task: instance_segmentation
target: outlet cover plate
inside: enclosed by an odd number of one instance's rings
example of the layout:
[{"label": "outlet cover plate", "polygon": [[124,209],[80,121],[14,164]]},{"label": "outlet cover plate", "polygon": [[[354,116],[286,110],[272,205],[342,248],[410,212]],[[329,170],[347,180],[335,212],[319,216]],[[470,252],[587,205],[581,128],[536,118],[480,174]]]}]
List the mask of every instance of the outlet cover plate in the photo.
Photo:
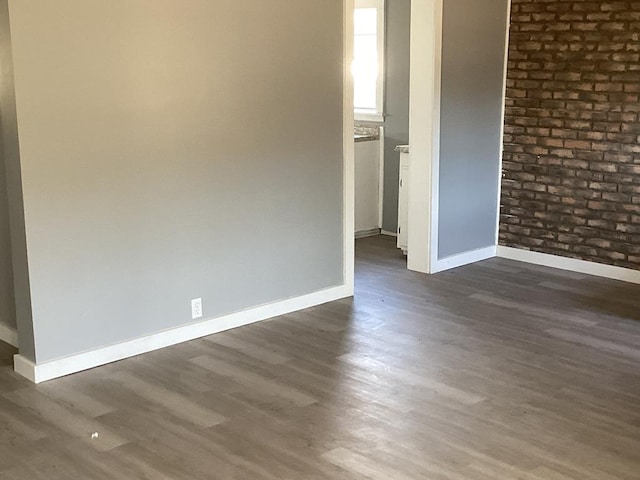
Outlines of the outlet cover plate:
[{"label": "outlet cover plate", "polygon": [[196,298],[191,301],[192,317],[192,319],[197,319],[202,317],[203,315],[202,304],[202,299],[200,298]]}]

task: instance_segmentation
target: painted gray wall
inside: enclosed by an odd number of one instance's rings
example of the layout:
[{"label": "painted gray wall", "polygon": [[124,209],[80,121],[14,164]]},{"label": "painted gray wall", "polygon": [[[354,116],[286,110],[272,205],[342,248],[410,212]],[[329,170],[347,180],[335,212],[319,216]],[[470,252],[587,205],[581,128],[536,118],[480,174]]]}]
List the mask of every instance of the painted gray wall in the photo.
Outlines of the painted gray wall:
[{"label": "painted gray wall", "polygon": [[500,160],[505,44],[508,0],[445,0],[444,4],[442,80],[439,239],[438,256],[443,258],[496,244],[499,172]]},{"label": "painted gray wall", "polygon": [[213,317],[343,284],[342,36],[343,8],[341,0],[297,0],[293,9],[290,0],[188,0],[111,0],[51,2],[47,0],[10,0],[10,11],[33,314],[38,363],[191,323],[190,299],[202,297],[205,317]]},{"label": "painted gray wall", "polygon": [[6,175],[3,149],[1,111],[0,109],[0,324],[16,330],[15,305],[13,279],[13,272],[11,252],[8,197],[6,186]]},{"label": "painted gray wall", "polygon": [[[26,247],[26,242],[18,134],[17,123],[11,40],[7,0],[0,0],[0,153],[3,172],[6,178],[0,184],[0,188],[5,188],[6,203],[10,234],[10,248],[7,244],[6,218],[1,224],[4,234],[0,234],[3,238],[4,245],[1,249],[3,278],[4,308],[5,314],[11,316],[7,322],[12,328],[17,323],[20,353],[29,359],[35,360],[35,353]],[[7,252],[11,255],[10,263],[7,263]],[[11,283],[11,275],[13,279],[13,287]]]},{"label": "painted gray wall", "polygon": [[411,0],[386,0],[386,34],[385,107],[385,161],[384,184],[383,219],[383,231],[397,232],[399,157],[399,153],[394,151],[396,145],[409,144],[409,97]]}]

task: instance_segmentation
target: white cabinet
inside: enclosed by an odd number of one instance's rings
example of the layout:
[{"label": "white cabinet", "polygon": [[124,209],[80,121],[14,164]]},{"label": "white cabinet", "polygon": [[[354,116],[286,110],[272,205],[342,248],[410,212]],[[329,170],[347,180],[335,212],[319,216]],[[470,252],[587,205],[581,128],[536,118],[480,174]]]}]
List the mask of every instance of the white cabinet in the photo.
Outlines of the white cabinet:
[{"label": "white cabinet", "polygon": [[395,150],[400,152],[399,179],[398,215],[398,224],[397,247],[401,249],[405,255],[407,254],[408,242],[408,208],[409,166],[410,159],[408,146],[398,146]]}]

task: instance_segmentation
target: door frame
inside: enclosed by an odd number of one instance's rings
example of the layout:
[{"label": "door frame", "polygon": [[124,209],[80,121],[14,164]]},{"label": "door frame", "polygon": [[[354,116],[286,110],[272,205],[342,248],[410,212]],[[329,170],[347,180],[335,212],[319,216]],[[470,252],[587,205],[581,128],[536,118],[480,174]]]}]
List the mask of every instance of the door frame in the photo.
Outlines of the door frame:
[{"label": "door frame", "polygon": [[408,248],[407,263],[410,270],[425,273],[433,273],[438,257],[439,166],[440,154],[440,115],[442,50],[443,0],[411,0],[410,81],[410,126],[409,140],[410,150],[408,224]]},{"label": "door frame", "polygon": [[353,58],[354,42],[354,0],[343,0],[343,118],[343,281],[349,295],[354,295],[355,271],[355,151],[354,134],[353,81],[351,73],[351,66]]},{"label": "door frame", "polygon": [[[440,147],[440,112],[443,0],[411,0],[410,83],[410,131],[409,136],[411,163],[410,168],[408,222],[411,227],[408,232],[408,252],[407,265],[410,270],[431,274],[437,262],[439,157]],[[354,124],[353,97],[353,82],[350,69],[353,56],[353,22],[354,0],[344,0],[343,46],[344,50],[343,74],[344,78],[343,104],[344,208],[344,282],[352,291],[354,284],[355,183],[353,130]]]}]

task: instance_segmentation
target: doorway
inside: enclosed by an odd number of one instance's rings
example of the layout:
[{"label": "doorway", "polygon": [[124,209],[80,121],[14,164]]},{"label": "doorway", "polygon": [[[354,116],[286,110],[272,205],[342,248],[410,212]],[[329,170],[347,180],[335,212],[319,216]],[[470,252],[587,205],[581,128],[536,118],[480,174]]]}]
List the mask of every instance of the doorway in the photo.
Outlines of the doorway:
[{"label": "doorway", "polygon": [[[382,125],[379,187],[380,233],[396,236],[398,232],[398,206],[400,154],[394,150],[398,145],[409,145],[412,160],[409,172],[411,186],[407,199],[407,222],[412,225],[407,230],[407,267],[412,270],[429,273],[431,264],[433,229],[432,203],[436,177],[433,171],[433,156],[437,155],[439,78],[434,72],[439,72],[442,17],[442,0],[414,0],[410,2],[395,0],[385,0],[385,66],[380,74],[385,75],[384,90],[384,109],[375,123],[354,114],[353,80],[351,69],[354,47],[354,18],[355,0],[345,0],[345,52],[347,52],[345,66],[344,118],[345,168],[345,222],[350,222],[344,233],[353,236],[355,219],[354,184],[358,185],[353,141],[354,125]],[[405,60],[394,55],[403,47]],[[347,247],[345,261],[351,258],[352,247]],[[401,70],[406,70],[406,79],[402,78]],[[404,32],[398,33],[398,28],[405,28]]]}]

